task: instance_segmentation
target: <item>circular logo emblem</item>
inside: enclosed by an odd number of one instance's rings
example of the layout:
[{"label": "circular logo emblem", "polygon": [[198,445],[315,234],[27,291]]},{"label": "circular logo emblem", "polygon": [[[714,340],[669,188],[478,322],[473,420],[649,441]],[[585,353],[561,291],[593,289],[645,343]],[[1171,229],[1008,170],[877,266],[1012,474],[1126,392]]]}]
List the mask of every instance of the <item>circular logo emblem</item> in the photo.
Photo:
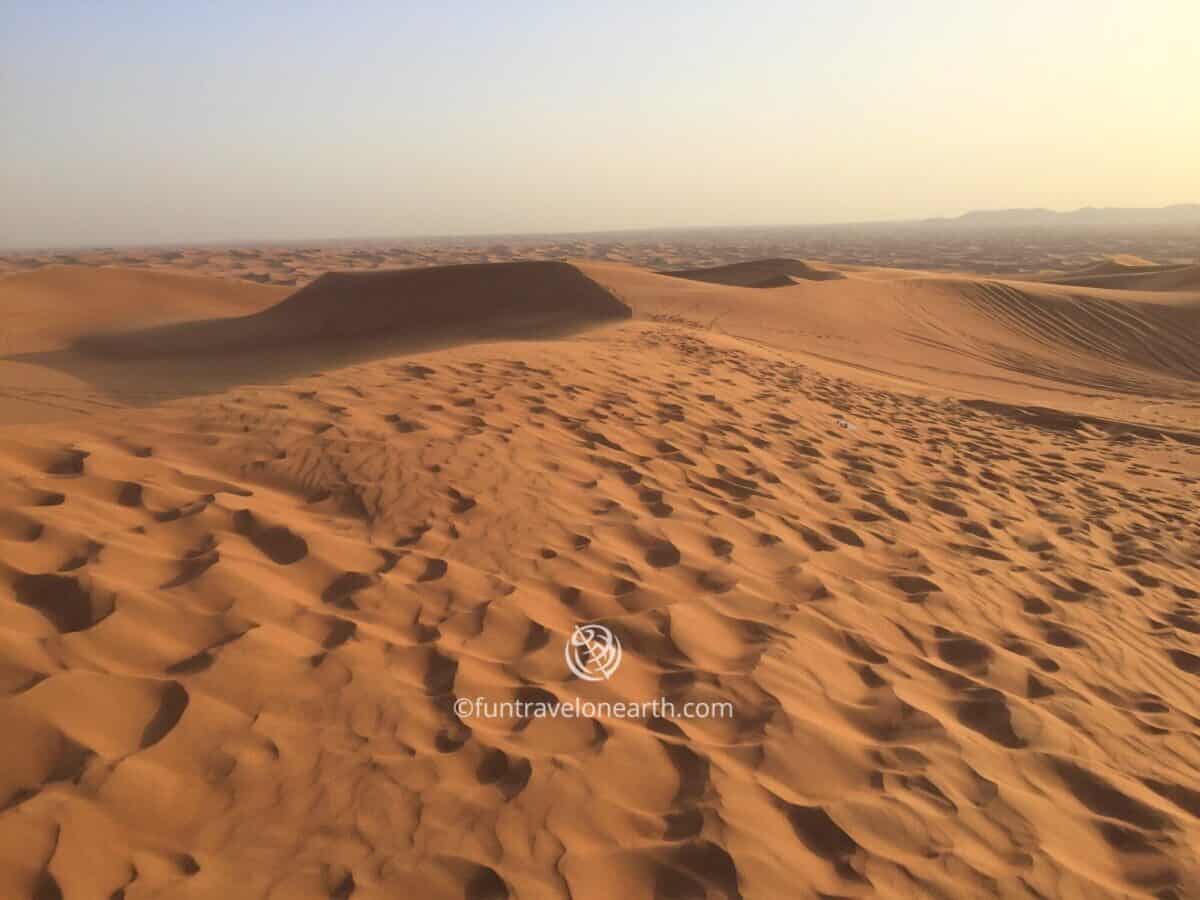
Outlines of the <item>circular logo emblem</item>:
[{"label": "circular logo emblem", "polygon": [[586,681],[598,681],[610,679],[621,662],[622,648],[620,641],[609,628],[598,624],[588,624],[575,627],[566,644],[565,651],[566,662],[573,674]]}]

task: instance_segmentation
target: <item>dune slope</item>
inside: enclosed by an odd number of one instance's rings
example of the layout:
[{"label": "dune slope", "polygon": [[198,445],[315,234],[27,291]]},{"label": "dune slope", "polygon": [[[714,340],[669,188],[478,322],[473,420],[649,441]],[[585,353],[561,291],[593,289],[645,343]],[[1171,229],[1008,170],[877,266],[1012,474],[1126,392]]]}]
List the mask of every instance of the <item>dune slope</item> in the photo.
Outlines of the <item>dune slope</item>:
[{"label": "dune slope", "polygon": [[223,320],[188,323],[81,341],[82,349],[126,356],[256,350],[316,341],[376,338],[390,335],[419,341],[440,337],[486,337],[537,334],[540,329],[577,327],[631,314],[611,294],[572,265],[561,262],[520,262],[372,272],[328,273],[268,309],[253,315]]},{"label": "dune slope", "polygon": [[1200,292],[1200,265],[1180,265],[1155,267],[1150,269],[1103,275],[1078,276],[1056,279],[1056,283],[1121,290],[1144,291],[1179,291]]},{"label": "dune slope", "polygon": [[286,296],[286,289],[221,279],[139,269],[100,267],[49,266],[33,271],[0,278],[0,318],[5,324],[0,336],[0,356],[64,348],[85,334],[126,329],[173,321],[230,316],[260,311]]},{"label": "dune slope", "polygon": [[799,280],[821,281],[838,280],[846,276],[832,267],[814,265],[802,260],[777,258],[750,261],[714,267],[663,272],[662,274],[693,280],[737,286],[764,288],[788,286]]},{"label": "dune slope", "polygon": [[1200,364],[1194,349],[1200,339],[1200,295],[1189,293],[1111,291],[947,275],[851,273],[843,280],[801,283],[768,291],[676,278],[623,267],[589,263],[581,268],[625,301],[639,317],[690,323],[806,354],[810,360],[835,361],[862,375],[876,375],[956,393],[968,392],[997,399],[1027,401],[1048,390],[1061,399],[1065,389],[1076,396],[1065,399],[1083,411],[1103,401],[1098,391],[1148,396],[1167,393],[1198,399]]},{"label": "dune slope", "polygon": [[1071,274],[1050,279],[1053,283],[1121,290],[1146,291],[1181,291],[1200,292],[1200,265],[1194,264],[1160,265],[1137,257],[1114,256]]},{"label": "dune slope", "polygon": [[[139,269],[54,265],[0,279],[0,422],[53,420],[112,407],[114,401],[93,370],[79,364],[69,349],[85,337],[178,322],[246,315],[267,308],[286,296],[286,289],[214,278]],[[162,373],[127,373],[117,379],[126,385],[122,398],[147,397],[159,398],[156,388],[165,383]],[[181,383],[178,373],[168,373],[166,383]]]}]

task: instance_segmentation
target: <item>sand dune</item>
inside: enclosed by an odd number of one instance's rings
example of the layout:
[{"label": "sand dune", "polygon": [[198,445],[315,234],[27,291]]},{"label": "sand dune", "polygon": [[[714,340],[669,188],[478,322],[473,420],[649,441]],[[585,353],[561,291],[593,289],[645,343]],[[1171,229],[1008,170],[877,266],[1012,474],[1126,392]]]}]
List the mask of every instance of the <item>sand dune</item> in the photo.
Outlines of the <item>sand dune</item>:
[{"label": "sand dune", "polygon": [[832,267],[815,265],[801,260],[778,258],[751,261],[707,268],[667,271],[662,274],[693,280],[747,287],[765,288],[789,286],[800,280],[818,281],[837,280],[845,277],[841,272]]},{"label": "sand dune", "polygon": [[107,267],[92,269],[68,266],[52,266],[0,279],[0,314],[5,324],[0,336],[0,355],[60,349],[84,335],[174,321],[228,316],[259,311],[286,296],[286,289],[225,280],[146,270]]},{"label": "sand dune", "polygon": [[[197,282],[99,303],[118,271],[73,271],[74,291],[45,305],[0,280],[0,300],[26,324],[8,347],[23,371],[72,380],[82,415],[34,426],[17,407],[0,432],[0,865],[0,898],[611,898],[1186,897],[1200,895],[1200,530],[1193,512],[1200,498],[1200,308],[1194,295],[846,268],[844,278],[759,289],[599,263],[533,263],[324,277],[286,297],[241,284],[226,304]],[[470,699],[729,702],[733,718],[481,719],[458,714],[455,701]],[[603,622],[620,636],[625,656],[611,680],[590,684],[571,675],[563,651],[579,622]],[[221,369],[225,385],[163,403],[113,386],[116,368],[165,392],[195,393],[197,369]],[[380,336],[425,348],[382,352]]]},{"label": "sand dune", "polygon": [[1200,292],[1200,265],[1186,264],[1158,265],[1136,257],[1117,256],[1088,267],[1076,273],[1051,279],[1054,283],[1119,290],[1144,291]]},{"label": "sand dune", "polygon": [[585,262],[581,268],[617,294],[639,316],[690,323],[804,353],[809,360],[837,361],[856,373],[951,391],[1025,402],[1045,390],[1075,394],[1060,400],[1080,411],[1094,411],[1105,402],[1096,389],[1133,394],[1171,394],[1196,399],[1197,357],[1193,348],[1200,339],[1200,296],[1149,292],[1086,291],[1057,285],[905,272],[848,271],[842,280],[799,284],[767,291],[694,282],[622,267]]},{"label": "sand dune", "polygon": [[[287,295],[287,289],[228,280],[146,270],[105,267],[50,266],[0,279],[0,422],[49,420],[110,408],[114,402],[94,368],[81,367],[69,348],[85,337],[179,322],[243,315],[265,309]],[[159,373],[122,372],[117,381],[128,386],[122,399],[161,399],[163,381]],[[211,378],[191,378],[198,387],[212,389]],[[172,372],[166,382],[182,383],[182,373]]]},{"label": "sand dune", "polygon": [[1157,264],[1145,258],[1130,254],[1114,254],[1082,268],[1076,274],[1082,275],[1106,275],[1126,273],[1140,269],[1156,268]]},{"label": "sand dune", "polygon": [[270,308],[250,316],[188,323],[84,340],[79,347],[86,351],[132,357],[261,349],[318,341],[337,341],[394,336],[421,342],[434,339],[532,335],[549,328],[575,328],[629,315],[628,309],[574,266],[561,262],[521,262],[486,265],[470,265],[393,271],[326,274]]}]

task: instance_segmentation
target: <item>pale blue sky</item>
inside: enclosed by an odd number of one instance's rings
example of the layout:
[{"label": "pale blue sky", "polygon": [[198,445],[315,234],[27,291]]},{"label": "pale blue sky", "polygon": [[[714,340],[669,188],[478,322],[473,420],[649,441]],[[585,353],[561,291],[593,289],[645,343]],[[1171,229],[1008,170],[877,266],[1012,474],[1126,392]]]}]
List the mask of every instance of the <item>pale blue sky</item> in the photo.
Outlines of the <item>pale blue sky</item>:
[{"label": "pale blue sky", "polygon": [[1200,201],[1200,3],[1189,0],[1102,3],[1097,0],[875,2],[844,0],[702,4],[661,0],[636,3],[446,2],[409,9],[390,4],[0,2],[0,247],[578,230],[631,227],[818,222],[954,214],[968,209],[1015,206],[1150,205]]}]

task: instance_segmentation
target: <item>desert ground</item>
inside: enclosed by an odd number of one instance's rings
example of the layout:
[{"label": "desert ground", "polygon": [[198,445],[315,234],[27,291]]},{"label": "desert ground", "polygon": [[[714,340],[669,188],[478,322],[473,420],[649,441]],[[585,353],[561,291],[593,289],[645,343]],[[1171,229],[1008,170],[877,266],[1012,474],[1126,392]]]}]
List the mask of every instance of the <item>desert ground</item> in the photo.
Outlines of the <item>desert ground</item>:
[{"label": "desert ground", "polygon": [[[0,289],[0,898],[640,899],[1200,897],[1200,275],[1193,229],[1190,238],[1019,245],[970,240],[882,252],[870,243],[806,253],[794,240],[531,241],[527,244],[158,249],[7,255]],[[464,719],[456,700],[728,701],[734,718]],[[599,683],[573,677],[563,650],[581,622],[610,626],[625,648],[619,671]]]},{"label": "desert ground", "polygon": [[683,270],[776,258],[796,258],[847,266],[883,267],[1040,278],[1069,275],[1106,259],[1151,259],[1161,265],[1194,263],[1200,256],[1200,227],[1196,224],[1017,226],[987,225],[964,227],[959,220],[920,223],[722,228],[664,229],[565,235],[524,235],[360,241],[313,241],[306,244],[124,247],[0,252],[0,275],[59,265],[97,267],[114,266],[214,276],[295,289],[330,271],[354,271],[478,263],[574,259],[624,263],[657,270]]}]

